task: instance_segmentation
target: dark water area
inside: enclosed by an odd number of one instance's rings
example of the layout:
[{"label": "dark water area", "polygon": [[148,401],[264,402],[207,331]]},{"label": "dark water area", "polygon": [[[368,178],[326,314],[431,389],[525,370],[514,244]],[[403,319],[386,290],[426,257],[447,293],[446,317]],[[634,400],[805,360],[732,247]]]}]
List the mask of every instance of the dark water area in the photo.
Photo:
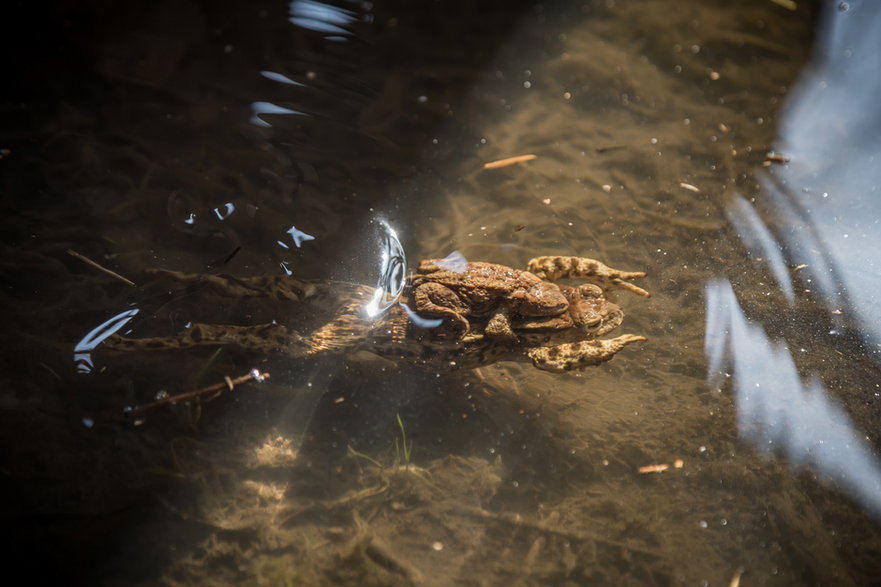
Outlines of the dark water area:
[{"label": "dark water area", "polygon": [[[0,489],[6,560],[32,579],[68,584],[466,584],[855,585],[876,583],[881,566],[881,408],[876,303],[879,261],[877,55],[881,12],[868,2],[610,0],[577,2],[293,2],[96,2],[25,4],[4,25],[6,80],[0,103],[4,336],[0,390]],[[639,282],[653,297],[616,294],[627,317],[618,332],[648,336],[603,365],[565,374],[540,371],[528,363],[497,362],[469,371],[418,370],[363,351],[304,359],[227,345],[129,353],[107,349],[106,336],[172,337],[196,323],[243,326],[276,323],[307,333],[326,322],[321,309],[274,297],[229,296],[207,286],[170,282],[150,269],[250,278],[276,275],[376,285],[386,222],[400,238],[408,267],[458,251],[467,259],[520,267],[538,255],[581,256],[650,275]],[[135,415],[125,409],[229,381],[253,370],[269,372],[270,378]],[[485,163],[525,154],[536,157],[510,166],[485,169]]]}]

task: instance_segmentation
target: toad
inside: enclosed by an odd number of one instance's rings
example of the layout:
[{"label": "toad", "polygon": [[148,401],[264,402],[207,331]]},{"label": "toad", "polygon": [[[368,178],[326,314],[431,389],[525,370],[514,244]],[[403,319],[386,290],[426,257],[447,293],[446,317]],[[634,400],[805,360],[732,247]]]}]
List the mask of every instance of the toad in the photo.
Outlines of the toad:
[{"label": "toad", "polygon": [[509,321],[512,315],[535,317],[560,315],[568,308],[568,301],[556,285],[548,281],[543,281],[531,273],[496,264],[480,262],[469,262],[460,267],[452,268],[444,264],[444,260],[433,259],[422,261],[412,279],[412,293],[415,309],[421,315],[448,319],[454,331],[460,335],[468,331],[470,326],[469,317],[479,317],[492,316],[484,331],[487,336],[511,342],[516,340]]},{"label": "toad", "polygon": [[[646,340],[645,336],[626,334],[610,339],[598,338],[619,327],[624,315],[622,310],[605,295],[609,289],[625,289],[646,297],[648,292],[628,282],[646,273],[617,271],[593,260],[574,257],[539,257],[529,262],[529,273],[498,265],[471,263],[479,268],[490,266],[482,276],[490,300],[485,307],[477,303],[461,308],[468,327],[453,338],[419,324],[403,304],[394,305],[381,318],[370,317],[363,310],[374,294],[373,287],[337,281],[299,279],[289,276],[239,278],[217,275],[190,274],[163,270],[149,271],[158,278],[211,289],[220,295],[238,297],[266,296],[273,299],[307,303],[330,315],[325,323],[306,335],[280,322],[249,326],[194,323],[177,335],[130,339],[116,334],[105,339],[104,348],[119,352],[168,351],[206,345],[235,345],[257,354],[280,353],[298,359],[363,351],[437,371],[474,368],[505,360],[530,360],[539,370],[567,371],[606,362],[630,343]],[[514,304],[514,290],[529,291],[533,291],[547,291],[557,298],[554,305],[543,307],[539,304],[522,311],[523,301]],[[507,307],[505,315],[512,337],[499,336],[492,322],[499,313],[492,310],[499,302]],[[427,270],[411,278],[408,286],[412,297],[427,275],[431,275],[432,260],[419,265]],[[550,280],[562,278],[586,278],[590,283],[576,287],[554,284]],[[486,276],[511,275],[510,281]],[[510,287],[508,292],[499,291],[505,283]],[[480,290],[476,285],[469,293]]]}]

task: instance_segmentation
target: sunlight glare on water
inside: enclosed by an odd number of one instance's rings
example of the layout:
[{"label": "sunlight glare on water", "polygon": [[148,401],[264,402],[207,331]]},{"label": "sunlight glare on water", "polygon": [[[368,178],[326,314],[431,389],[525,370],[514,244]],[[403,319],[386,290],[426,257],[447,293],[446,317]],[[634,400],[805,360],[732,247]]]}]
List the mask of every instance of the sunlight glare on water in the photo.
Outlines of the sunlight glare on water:
[{"label": "sunlight glare on water", "polygon": [[[849,4],[825,3],[814,58],[784,103],[775,150],[789,159],[783,166],[767,167],[759,176],[766,199],[754,205],[738,195],[728,204],[727,216],[755,258],[764,259],[790,307],[799,299],[817,301],[826,311],[825,321],[807,321],[814,343],[839,337],[844,326],[861,337],[870,359],[880,366],[881,320],[877,311],[881,289],[881,212],[879,162],[881,158],[881,108],[877,99],[881,86],[876,72],[881,64],[877,41],[881,23],[881,3],[866,2]],[[800,352],[796,344],[777,339],[772,329],[746,317],[730,284],[720,279],[706,284],[707,319],[705,348],[709,361],[710,380],[715,385],[730,364],[736,393],[738,432],[762,454],[786,456],[793,466],[809,467],[859,501],[881,520],[881,461],[865,434],[840,405],[813,366],[797,367],[793,359]],[[850,392],[870,398],[877,396],[877,386],[863,384]],[[824,361],[845,364],[853,359],[842,353],[830,353]]]}]

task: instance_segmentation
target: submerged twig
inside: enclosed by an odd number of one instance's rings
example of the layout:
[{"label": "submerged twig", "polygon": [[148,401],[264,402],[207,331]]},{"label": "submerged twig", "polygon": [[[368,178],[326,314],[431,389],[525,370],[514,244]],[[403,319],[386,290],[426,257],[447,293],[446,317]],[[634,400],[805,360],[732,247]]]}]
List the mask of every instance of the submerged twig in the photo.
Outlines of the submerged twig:
[{"label": "submerged twig", "polygon": [[530,521],[522,518],[517,514],[502,512],[492,512],[479,507],[467,506],[455,506],[449,509],[450,513],[479,519],[499,522],[518,528],[530,529],[548,535],[557,536],[572,541],[589,541],[650,556],[659,557],[661,553],[649,549],[596,534],[579,530],[567,530],[560,528],[556,528],[542,521]]},{"label": "submerged twig", "polygon": [[136,284],[130,280],[111,270],[103,266],[91,259],[71,249],[67,249],[67,253],[74,257],[119,280],[130,286],[135,286]]},{"label": "submerged twig", "polygon": [[495,169],[513,165],[517,163],[533,160],[537,158],[537,156],[533,154],[523,154],[525,155],[516,156],[507,158],[485,163],[483,166],[484,169]]},{"label": "submerged twig", "polygon": [[236,386],[252,381],[262,382],[271,375],[266,372],[261,373],[258,369],[253,369],[247,374],[233,379],[226,376],[224,382],[215,384],[192,391],[179,394],[167,397],[145,404],[138,406],[131,406],[124,409],[124,415],[131,417],[138,416],[155,409],[161,407],[194,400],[210,394],[216,394],[221,392],[225,389],[232,391]]}]

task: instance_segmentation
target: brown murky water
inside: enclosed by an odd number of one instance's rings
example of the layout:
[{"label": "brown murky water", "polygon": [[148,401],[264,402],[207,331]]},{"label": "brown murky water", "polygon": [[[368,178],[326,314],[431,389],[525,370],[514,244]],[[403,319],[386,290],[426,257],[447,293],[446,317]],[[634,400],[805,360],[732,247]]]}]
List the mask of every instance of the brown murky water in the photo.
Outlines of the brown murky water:
[{"label": "brown murky water", "polygon": [[[808,60],[820,13],[803,1],[791,12],[782,2],[622,1],[530,4],[492,3],[320,3],[299,1],[225,8],[169,1],[90,12],[59,4],[49,26],[57,52],[38,53],[3,107],[4,289],[7,329],[2,386],[3,494],[9,552],[34,575],[75,583],[252,584],[866,584],[876,580],[881,562],[877,500],[842,469],[823,468],[823,451],[846,421],[850,451],[830,455],[839,461],[874,465],[879,441],[878,373],[869,336],[845,304],[828,305],[800,278],[817,265],[800,261],[794,245],[758,248],[748,234],[781,235],[804,226],[773,213],[769,186],[787,183],[764,158],[780,138],[780,114]],[[191,321],[258,323],[285,316],[283,304],[213,298],[155,284],[142,272],[149,267],[246,275],[279,273],[374,282],[376,218],[386,218],[400,233],[410,262],[459,250],[466,258],[521,266],[540,253],[591,256],[623,269],[646,270],[651,299],[617,296],[627,315],[622,330],[650,337],[598,368],[562,376],[507,362],[456,375],[416,372],[362,356],[303,364],[226,349],[144,356],[114,356],[73,349],[98,324],[125,311],[136,334],[174,333]],[[124,407],[215,383],[256,366],[273,373],[270,382],[235,389],[207,403],[158,411],[139,423],[121,414]],[[760,413],[744,383],[759,372],[794,389],[814,380],[816,391]],[[822,397],[831,422],[775,416]],[[487,171],[484,162],[529,153],[537,159]],[[133,288],[67,252],[71,249],[132,280]],[[663,473],[640,473],[640,467],[663,464]],[[795,444],[818,430],[831,436]]]}]

